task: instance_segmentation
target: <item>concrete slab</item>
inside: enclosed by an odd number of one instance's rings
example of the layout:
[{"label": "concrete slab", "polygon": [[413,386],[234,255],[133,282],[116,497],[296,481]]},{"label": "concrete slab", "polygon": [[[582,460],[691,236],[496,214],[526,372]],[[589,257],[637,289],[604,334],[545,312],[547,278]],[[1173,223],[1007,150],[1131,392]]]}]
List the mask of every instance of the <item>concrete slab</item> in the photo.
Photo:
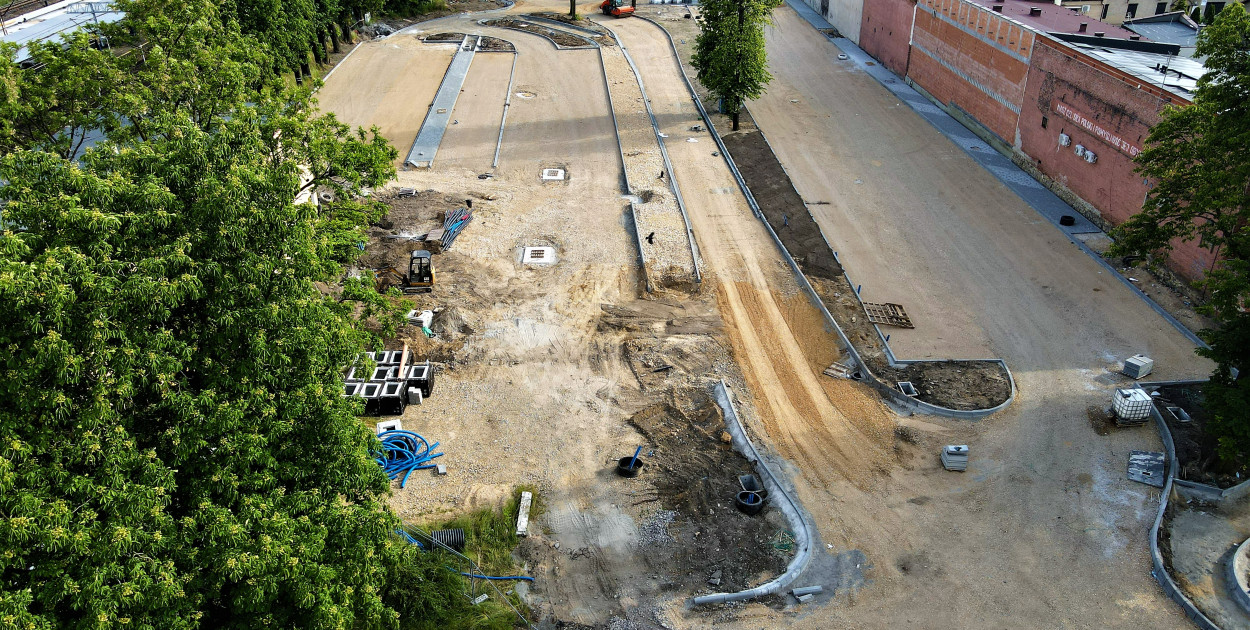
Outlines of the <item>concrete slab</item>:
[{"label": "concrete slab", "polygon": [[411,166],[424,167],[431,166],[448,125],[450,124],[455,106],[481,38],[467,35],[461,43],[450,64],[406,159],[404,163]]}]

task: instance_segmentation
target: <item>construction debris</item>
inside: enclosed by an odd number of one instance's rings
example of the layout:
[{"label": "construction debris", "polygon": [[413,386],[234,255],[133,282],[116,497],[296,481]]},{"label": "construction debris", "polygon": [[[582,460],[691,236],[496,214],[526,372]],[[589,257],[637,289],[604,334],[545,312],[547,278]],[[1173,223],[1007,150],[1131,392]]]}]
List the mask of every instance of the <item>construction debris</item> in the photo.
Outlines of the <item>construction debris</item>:
[{"label": "construction debris", "polygon": [[913,324],[902,305],[894,303],[875,303],[863,302],[864,310],[870,322],[877,324],[908,328],[915,328]]},{"label": "construction debris", "polygon": [[836,378],[852,378],[854,371],[852,367],[836,362],[835,362],[823,370],[823,374]]},{"label": "construction debris", "polygon": [[1161,452],[1150,452],[1133,450],[1130,455],[1128,462],[1127,476],[1129,480],[1135,481],[1159,488],[1164,487],[1165,477],[1165,455]]},{"label": "construction debris", "polygon": [[969,453],[969,447],[966,445],[948,445],[943,448],[941,455],[941,461],[944,468],[949,471],[966,471]]}]

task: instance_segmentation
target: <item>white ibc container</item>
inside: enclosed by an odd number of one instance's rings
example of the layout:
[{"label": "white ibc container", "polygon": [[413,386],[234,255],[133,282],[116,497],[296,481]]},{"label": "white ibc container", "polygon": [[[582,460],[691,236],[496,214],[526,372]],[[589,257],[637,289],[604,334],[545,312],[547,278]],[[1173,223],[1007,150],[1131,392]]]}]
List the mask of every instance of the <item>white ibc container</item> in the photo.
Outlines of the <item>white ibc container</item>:
[{"label": "white ibc container", "polygon": [[1113,410],[1116,416],[1123,420],[1131,421],[1144,419],[1149,416],[1152,402],[1150,397],[1143,389],[1118,389],[1113,396]]}]

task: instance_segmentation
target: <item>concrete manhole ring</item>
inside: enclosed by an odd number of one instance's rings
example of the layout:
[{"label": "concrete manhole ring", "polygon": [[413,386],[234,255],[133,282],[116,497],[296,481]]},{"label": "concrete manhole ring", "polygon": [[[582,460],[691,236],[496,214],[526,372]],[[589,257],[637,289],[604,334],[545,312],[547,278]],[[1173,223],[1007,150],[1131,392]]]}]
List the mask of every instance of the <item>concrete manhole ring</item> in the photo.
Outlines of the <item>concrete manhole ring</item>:
[{"label": "concrete manhole ring", "polygon": [[527,91],[519,91],[514,94],[519,98],[525,99],[529,99],[536,98],[537,94]]}]

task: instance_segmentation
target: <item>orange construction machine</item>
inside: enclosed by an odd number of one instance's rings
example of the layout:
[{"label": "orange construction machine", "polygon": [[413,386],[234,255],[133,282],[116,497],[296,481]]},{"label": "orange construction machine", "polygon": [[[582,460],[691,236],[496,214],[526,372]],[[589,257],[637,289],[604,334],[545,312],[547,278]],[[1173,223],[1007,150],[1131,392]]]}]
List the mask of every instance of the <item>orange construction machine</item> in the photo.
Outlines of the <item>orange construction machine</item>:
[{"label": "orange construction machine", "polygon": [[627,5],[624,0],[604,0],[600,6],[601,11],[605,15],[610,15],[618,18],[627,17],[634,15],[636,0],[630,0]]}]

